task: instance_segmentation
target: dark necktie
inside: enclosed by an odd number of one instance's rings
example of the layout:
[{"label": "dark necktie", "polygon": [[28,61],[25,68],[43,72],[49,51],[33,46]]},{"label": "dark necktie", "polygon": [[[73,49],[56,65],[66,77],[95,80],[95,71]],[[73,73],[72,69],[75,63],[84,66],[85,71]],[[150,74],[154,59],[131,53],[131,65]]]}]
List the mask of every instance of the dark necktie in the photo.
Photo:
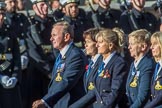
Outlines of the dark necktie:
[{"label": "dark necktie", "polygon": [[157,75],[158,77],[158,72],[160,65],[161,64],[157,63],[155,68],[154,75],[154,80],[156,80]]},{"label": "dark necktie", "polygon": [[92,60],[91,60],[88,66],[88,71],[87,69],[86,78],[88,76],[92,68],[93,62]]}]

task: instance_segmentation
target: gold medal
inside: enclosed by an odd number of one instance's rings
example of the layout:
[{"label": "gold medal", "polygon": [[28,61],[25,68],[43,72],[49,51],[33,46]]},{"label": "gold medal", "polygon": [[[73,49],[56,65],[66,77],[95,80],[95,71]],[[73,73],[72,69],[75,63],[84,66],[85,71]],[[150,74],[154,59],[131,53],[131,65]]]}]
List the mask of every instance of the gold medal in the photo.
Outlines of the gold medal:
[{"label": "gold medal", "polygon": [[104,70],[102,70],[102,72],[98,75],[101,77],[105,76],[104,75]]},{"label": "gold medal", "polygon": [[137,87],[137,78],[135,77],[133,81],[130,85],[132,87]]},{"label": "gold medal", "polygon": [[94,84],[91,82],[90,81],[88,88],[88,90],[93,90],[94,88]]},{"label": "gold medal", "polygon": [[158,80],[155,86],[155,90],[162,90],[162,84],[161,86],[159,81]]},{"label": "gold medal", "polygon": [[61,77],[60,73],[57,73],[57,78],[56,76],[55,81],[59,82],[62,81],[62,77]]}]

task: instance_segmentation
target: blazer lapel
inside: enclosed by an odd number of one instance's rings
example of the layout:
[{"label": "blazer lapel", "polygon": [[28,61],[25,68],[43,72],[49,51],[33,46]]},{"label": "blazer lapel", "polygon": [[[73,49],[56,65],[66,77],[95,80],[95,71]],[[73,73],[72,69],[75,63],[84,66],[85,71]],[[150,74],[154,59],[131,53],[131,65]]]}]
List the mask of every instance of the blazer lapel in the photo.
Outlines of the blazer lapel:
[{"label": "blazer lapel", "polygon": [[154,80],[156,81],[161,78],[162,78],[162,68],[161,68],[159,73],[158,74],[157,78]]},{"label": "blazer lapel", "polygon": [[85,80],[85,87],[87,88],[89,86],[89,82],[93,82],[94,84],[94,78],[97,72],[99,64],[102,59],[102,56],[101,56],[99,57],[98,57],[97,61],[95,63],[92,67],[90,74],[86,77],[86,73],[84,76]]},{"label": "blazer lapel", "polygon": [[74,48],[74,44],[72,43],[69,48],[65,54],[62,58],[62,60],[64,60],[65,61],[70,54],[71,50]]},{"label": "blazer lapel", "polygon": [[[66,62],[66,59],[69,55],[74,46],[73,42],[71,45],[64,56],[62,56],[61,60],[61,64]],[[52,71],[52,78],[48,86],[48,88],[52,85],[53,79],[54,81],[57,73],[57,69],[55,68],[55,64],[54,67]]]},{"label": "blazer lapel", "polygon": [[[107,63],[104,69],[104,75],[107,68],[109,70],[114,61],[118,58],[117,52],[111,59],[108,63],[108,65]],[[103,78],[99,78],[99,89],[101,85],[101,82]]]},{"label": "blazer lapel", "polygon": [[152,78],[151,86],[152,84],[151,89],[154,94],[155,92],[155,87],[157,83],[157,80],[161,78],[162,78],[162,69],[161,69],[158,75],[158,77],[154,82],[154,78]]}]

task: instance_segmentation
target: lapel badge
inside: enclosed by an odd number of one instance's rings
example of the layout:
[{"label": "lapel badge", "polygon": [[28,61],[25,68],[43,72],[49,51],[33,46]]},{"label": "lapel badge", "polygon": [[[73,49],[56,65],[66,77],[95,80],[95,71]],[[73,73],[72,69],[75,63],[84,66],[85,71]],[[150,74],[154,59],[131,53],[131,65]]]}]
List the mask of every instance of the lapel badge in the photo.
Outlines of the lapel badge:
[{"label": "lapel badge", "polygon": [[130,87],[137,87],[137,79],[138,78],[134,77],[134,80],[131,82]]},{"label": "lapel badge", "polygon": [[160,81],[157,81],[156,85],[155,86],[155,90],[162,90],[162,85],[160,85]]},{"label": "lapel badge", "polygon": [[107,69],[103,77],[104,78],[110,78],[110,75]]},{"label": "lapel badge", "polygon": [[56,76],[55,81],[59,82],[62,81],[62,77],[61,77],[60,73],[57,73],[57,78]]},{"label": "lapel badge", "polygon": [[103,77],[104,75],[104,70],[102,70],[102,71],[99,75],[99,77]]},{"label": "lapel badge", "polygon": [[88,90],[93,90],[94,88],[94,84],[91,82],[90,81],[88,88]]},{"label": "lapel badge", "polygon": [[86,72],[88,69],[88,65],[86,65],[85,68]]}]

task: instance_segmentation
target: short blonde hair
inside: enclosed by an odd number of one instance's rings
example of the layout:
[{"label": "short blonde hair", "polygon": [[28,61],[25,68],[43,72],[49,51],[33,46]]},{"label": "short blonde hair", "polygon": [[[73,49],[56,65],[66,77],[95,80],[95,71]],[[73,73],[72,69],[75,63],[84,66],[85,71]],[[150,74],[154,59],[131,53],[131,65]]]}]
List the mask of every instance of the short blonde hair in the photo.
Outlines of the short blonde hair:
[{"label": "short blonde hair", "polygon": [[[162,32],[155,32],[151,37],[151,41],[153,38],[157,40],[155,41],[157,41],[159,45],[161,50],[160,49],[161,53],[160,57],[161,55],[160,59],[162,59]],[[154,59],[157,61],[157,58]]]},{"label": "short blonde hair", "polygon": [[141,30],[137,30],[132,32],[127,36],[130,37],[134,37],[135,41],[134,39],[135,43],[145,43],[150,46],[151,42],[150,44],[151,33],[149,32],[145,29],[139,29]]}]

